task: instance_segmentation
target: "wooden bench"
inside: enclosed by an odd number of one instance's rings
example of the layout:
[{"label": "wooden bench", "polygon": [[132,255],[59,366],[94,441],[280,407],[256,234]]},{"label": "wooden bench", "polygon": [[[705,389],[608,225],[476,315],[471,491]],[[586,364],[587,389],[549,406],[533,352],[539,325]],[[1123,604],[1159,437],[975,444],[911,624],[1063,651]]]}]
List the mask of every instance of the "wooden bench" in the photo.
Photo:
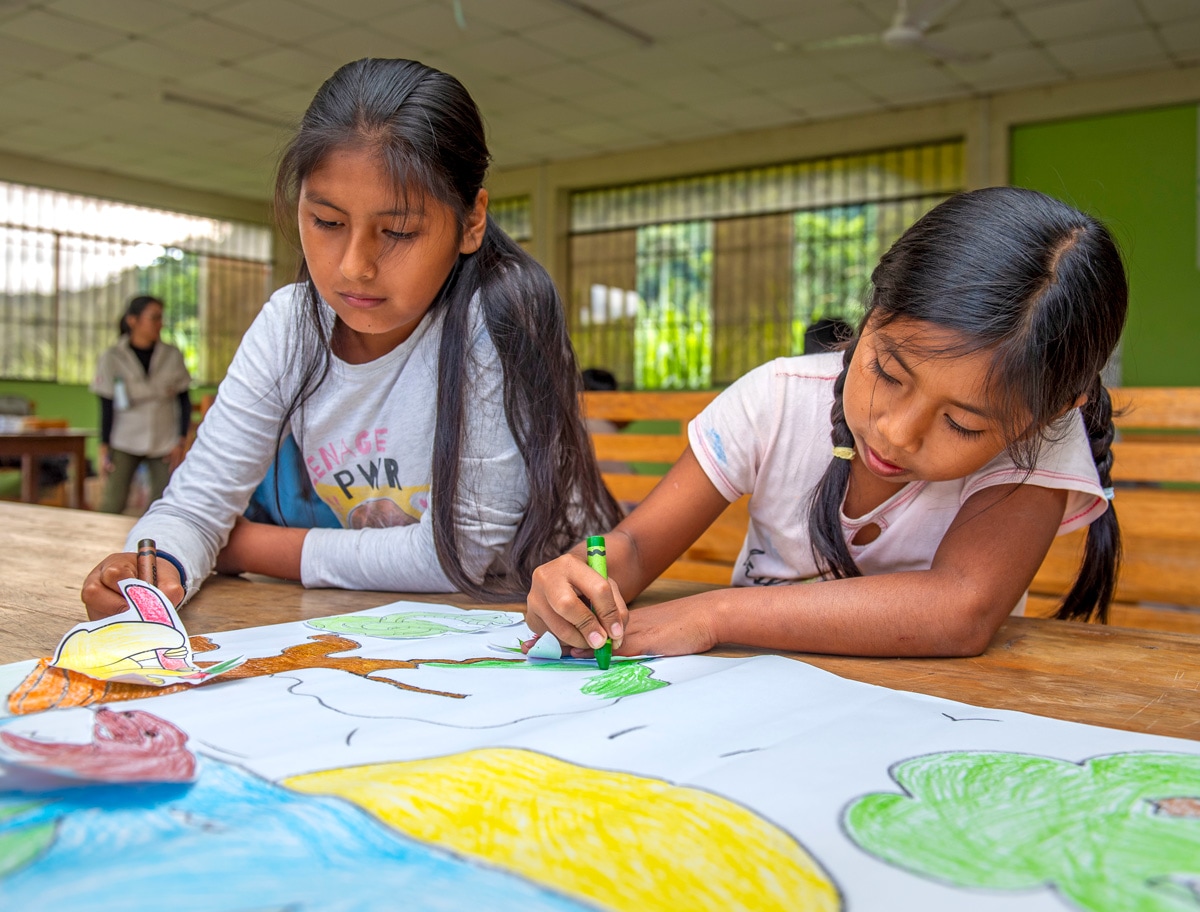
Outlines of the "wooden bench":
[{"label": "wooden bench", "polygon": [[[1200,388],[1126,388],[1112,390],[1113,400],[1124,412],[1116,420],[1122,438],[1115,444],[1114,480],[1125,553],[1116,599],[1110,612],[1110,624],[1200,633]],[[620,433],[593,433],[592,440],[598,459],[609,462],[671,465],[687,447],[686,424],[716,396],[716,392],[589,392],[582,394],[586,417],[611,421],[668,423],[650,433],[639,433],[637,425]],[[663,576],[728,585],[748,522],[747,497],[731,505],[714,524]],[[1076,574],[1083,541],[1083,532],[1058,538],[1030,589],[1029,615],[1050,616]],[[615,497],[624,504],[638,504],[661,478],[661,471],[606,472],[604,478]]]},{"label": "wooden bench", "polygon": [[[1124,556],[1115,599],[1110,611],[1110,624],[1200,633],[1200,388],[1148,388],[1114,388],[1111,398],[1122,413],[1116,419],[1121,438],[1114,445],[1114,505],[1121,524]],[[1082,553],[1084,532],[1057,538],[1031,587],[1027,613],[1036,616],[1050,616],[1075,575]]]}]

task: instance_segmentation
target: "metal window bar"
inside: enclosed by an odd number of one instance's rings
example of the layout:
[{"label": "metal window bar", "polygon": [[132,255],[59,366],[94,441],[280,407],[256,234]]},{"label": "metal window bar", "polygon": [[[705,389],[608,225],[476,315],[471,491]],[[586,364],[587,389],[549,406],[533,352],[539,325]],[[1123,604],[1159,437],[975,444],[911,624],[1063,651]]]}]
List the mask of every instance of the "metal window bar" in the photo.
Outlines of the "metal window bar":
[{"label": "metal window bar", "polygon": [[885,249],[924,212],[963,186],[962,142],[954,141],[575,193],[571,202],[569,327],[582,366],[608,368],[624,388],[696,388],[727,384],[766,359],[803,352],[805,328],[825,316],[858,324],[872,269]]},{"label": "metal window bar", "polygon": [[0,182],[0,377],[83,384],[90,380],[97,356],[118,337],[118,320],[131,296],[145,292],[162,298],[165,304],[164,339],[179,346],[197,383],[217,383],[224,375],[238,340],[271,291],[271,235],[266,227],[196,217],[77,195]]}]

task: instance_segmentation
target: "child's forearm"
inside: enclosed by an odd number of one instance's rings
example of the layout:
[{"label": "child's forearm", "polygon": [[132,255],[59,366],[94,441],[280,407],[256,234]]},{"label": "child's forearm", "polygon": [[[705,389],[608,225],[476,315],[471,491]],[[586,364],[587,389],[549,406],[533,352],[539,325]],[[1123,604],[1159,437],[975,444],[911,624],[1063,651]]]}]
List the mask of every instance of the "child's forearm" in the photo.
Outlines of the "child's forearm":
[{"label": "child's forearm", "polygon": [[233,574],[251,572],[284,579],[297,580],[301,579],[301,557],[307,529],[282,527],[245,521],[240,521],[232,530],[228,542],[218,558],[218,570],[223,573]]},{"label": "child's forearm", "polygon": [[967,656],[982,653],[1021,595],[981,594],[947,575],[932,570],[898,573],[772,588],[743,588],[716,590],[671,603],[680,612],[700,611],[700,622],[709,628],[715,641],[791,651],[866,656]]}]

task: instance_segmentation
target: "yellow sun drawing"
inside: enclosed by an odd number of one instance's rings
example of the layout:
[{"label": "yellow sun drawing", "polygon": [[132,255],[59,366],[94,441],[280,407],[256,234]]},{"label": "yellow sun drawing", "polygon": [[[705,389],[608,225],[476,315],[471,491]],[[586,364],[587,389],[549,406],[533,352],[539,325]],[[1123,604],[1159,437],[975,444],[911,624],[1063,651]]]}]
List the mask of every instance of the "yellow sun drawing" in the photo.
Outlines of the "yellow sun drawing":
[{"label": "yellow sun drawing", "polygon": [[368,765],[300,775],[284,780],[284,785],[304,793],[341,796],[415,838],[520,874],[529,880],[611,909],[637,909],[643,912],[758,910],[836,910],[841,908],[839,892],[820,866],[789,834],[737,804],[711,793],[624,773],[590,769],[521,749],[484,749],[426,760]]}]

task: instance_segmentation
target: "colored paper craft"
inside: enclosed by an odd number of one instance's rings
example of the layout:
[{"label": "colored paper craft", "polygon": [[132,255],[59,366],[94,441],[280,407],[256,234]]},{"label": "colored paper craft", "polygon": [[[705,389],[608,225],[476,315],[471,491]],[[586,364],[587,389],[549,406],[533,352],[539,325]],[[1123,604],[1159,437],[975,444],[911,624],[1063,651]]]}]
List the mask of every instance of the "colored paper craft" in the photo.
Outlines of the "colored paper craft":
[{"label": "colored paper craft", "polygon": [[157,686],[183,683],[195,685],[210,679],[240,664],[240,656],[206,668],[195,666],[187,634],[172,603],[156,586],[136,579],[126,579],[119,582],[120,589],[129,606],[124,612],[100,620],[84,622],[73,627],[61,641],[50,664],[57,668],[78,672],[98,680]]}]

